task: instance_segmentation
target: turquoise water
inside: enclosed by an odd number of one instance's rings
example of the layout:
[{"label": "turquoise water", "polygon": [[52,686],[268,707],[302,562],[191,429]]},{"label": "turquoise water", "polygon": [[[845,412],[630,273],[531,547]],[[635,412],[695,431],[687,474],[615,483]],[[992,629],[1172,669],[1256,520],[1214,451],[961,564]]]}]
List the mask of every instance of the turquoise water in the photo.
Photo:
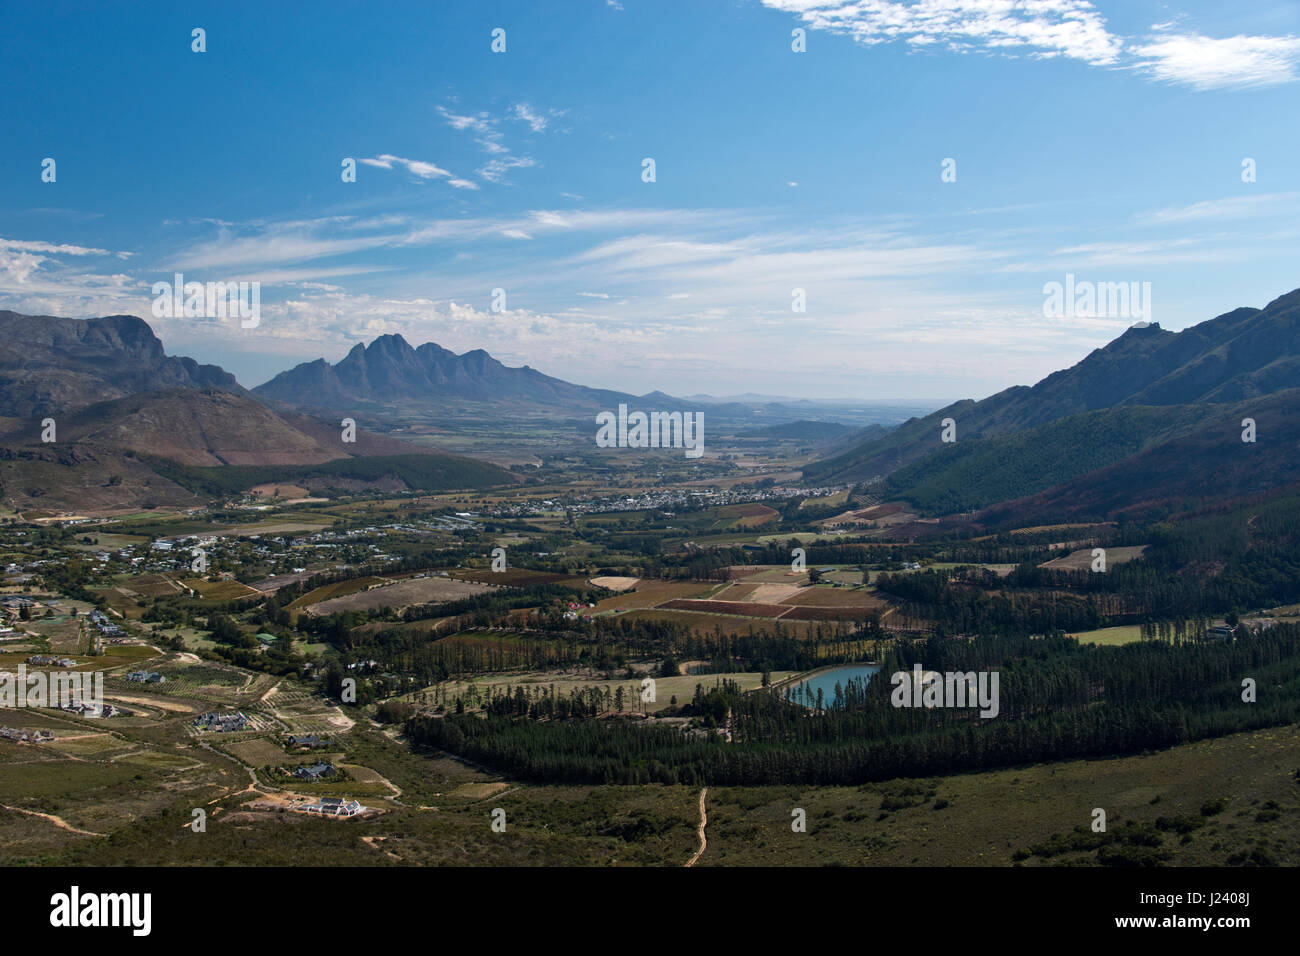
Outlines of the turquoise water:
[{"label": "turquoise water", "polygon": [[[823,693],[823,706],[829,707],[834,701],[836,683],[846,689],[851,680],[860,679],[865,683],[881,670],[880,666],[871,664],[858,664],[834,668],[820,673],[805,681],[790,686],[786,691],[786,698],[794,702],[815,706],[817,690],[821,689]],[[800,697],[800,687],[806,688],[804,697]]]}]

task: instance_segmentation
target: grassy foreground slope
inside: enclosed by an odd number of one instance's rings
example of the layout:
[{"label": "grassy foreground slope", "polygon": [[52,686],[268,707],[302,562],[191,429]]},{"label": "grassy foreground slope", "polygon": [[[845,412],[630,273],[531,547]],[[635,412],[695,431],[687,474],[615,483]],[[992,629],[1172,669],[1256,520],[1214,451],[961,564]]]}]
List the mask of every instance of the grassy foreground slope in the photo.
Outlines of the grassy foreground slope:
[{"label": "grassy foreground slope", "polygon": [[[1096,761],[1072,761],[974,774],[846,787],[709,788],[707,850],[696,865],[1044,865],[1131,862],[1144,856],[1167,865],[1300,864],[1300,727],[1293,725],[1195,743],[1152,754]],[[248,793],[210,808],[208,832],[196,835],[185,828],[192,800],[173,793],[168,807],[110,827],[96,819],[102,838],[73,833],[35,817],[0,810],[0,836],[27,833],[24,858],[5,857],[11,863],[214,865],[682,865],[697,848],[699,789],[678,786],[588,787],[522,785],[488,776],[440,755],[419,755],[375,732],[366,732],[348,759],[365,762],[401,789],[400,803],[378,818],[341,821],[239,811]],[[1108,844],[1042,855],[1057,848],[1097,841],[1088,828],[1095,808],[1107,810]],[[48,805],[69,805],[74,796],[46,788],[41,796]],[[492,832],[489,815],[498,806],[506,811],[506,833]],[[791,831],[791,810],[806,810],[807,833]],[[1091,835],[1065,838],[1078,826]]]}]

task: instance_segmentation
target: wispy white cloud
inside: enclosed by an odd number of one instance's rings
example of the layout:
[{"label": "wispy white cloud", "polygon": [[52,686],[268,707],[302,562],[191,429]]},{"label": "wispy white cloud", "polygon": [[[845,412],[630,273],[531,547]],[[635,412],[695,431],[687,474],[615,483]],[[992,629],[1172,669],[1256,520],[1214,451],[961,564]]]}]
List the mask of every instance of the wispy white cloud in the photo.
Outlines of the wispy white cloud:
[{"label": "wispy white cloud", "polygon": [[[477,113],[457,113],[440,105],[437,110],[453,130],[473,132],[477,144],[489,158],[476,172],[479,178],[493,184],[504,183],[510,170],[530,168],[539,164],[530,156],[517,154],[505,143],[505,134],[501,127],[501,119],[481,111]],[[546,110],[537,109],[522,101],[514,105],[505,118],[524,123],[535,133],[544,132],[555,118],[564,115],[566,111],[550,109]]]},{"label": "wispy white cloud", "polygon": [[864,46],[903,41],[914,49],[942,49],[956,53],[1074,59],[1098,67],[1131,70],[1156,81],[1183,85],[1199,91],[1264,87],[1300,80],[1300,37],[1255,35],[1211,37],[1187,28],[1185,21],[1153,24],[1150,35],[1130,38],[1111,31],[1100,9],[1088,0],[762,0],[765,6],[796,15],[812,29],[849,36]]},{"label": "wispy white cloud", "polygon": [[1139,70],[1160,81],[1186,85],[1198,90],[1241,89],[1272,86],[1295,81],[1300,75],[1300,36],[1239,36],[1216,38],[1194,34],[1172,34],[1160,36],[1133,49]]},{"label": "wispy white cloud", "polygon": [[447,179],[450,185],[456,188],[478,189],[477,183],[455,176],[449,171],[430,162],[405,158],[389,154],[381,154],[375,157],[361,159],[362,163],[369,166],[389,170],[399,166],[404,168],[410,173],[421,179]]},{"label": "wispy white cloud", "polygon": [[1085,0],[908,0],[762,0],[767,7],[796,14],[812,28],[848,35],[858,42],[869,45],[904,40],[915,46],[940,45],[954,52],[975,51],[1024,54],[1041,58],[1063,56],[1103,66],[1119,61],[1123,41],[1108,31],[1105,19],[1093,5]]},{"label": "wispy white cloud", "polygon": [[534,133],[544,132],[553,120],[565,114],[565,110],[546,110],[542,111],[536,110],[527,103],[519,103],[514,105],[511,112],[512,118],[527,124]]},{"label": "wispy white cloud", "polygon": [[[16,251],[32,253],[47,253],[55,255],[90,256],[104,256],[112,254],[109,250],[68,244],[57,244],[41,241],[16,240],[0,238],[0,250]],[[119,257],[130,253],[118,253]]]},{"label": "wispy white cloud", "polygon": [[477,170],[478,175],[483,179],[493,183],[501,183],[505,181],[507,173],[512,169],[533,167],[537,164],[531,157],[525,157],[508,156],[493,158]]},{"label": "wispy white cloud", "polygon": [[1300,204],[1300,192],[1281,192],[1277,193],[1264,193],[1202,201],[1180,206],[1169,207],[1138,215],[1138,221],[1146,224],[1155,225],[1196,221],[1293,216]]},{"label": "wispy white cloud", "polygon": [[358,236],[346,238],[327,236],[301,229],[286,230],[275,228],[268,232],[255,235],[234,235],[225,229],[216,237],[190,246],[167,258],[162,264],[163,268],[198,269],[229,269],[247,267],[265,268],[277,264],[301,262],[377,249],[390,244],[388,236]]}]

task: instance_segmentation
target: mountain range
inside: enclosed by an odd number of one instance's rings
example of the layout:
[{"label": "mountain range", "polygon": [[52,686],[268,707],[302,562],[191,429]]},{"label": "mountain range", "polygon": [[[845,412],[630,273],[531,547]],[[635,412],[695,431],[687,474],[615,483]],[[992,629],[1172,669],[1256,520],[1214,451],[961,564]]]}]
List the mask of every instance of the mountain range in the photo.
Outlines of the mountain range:
[{"label": "mountain range", "polygon": [[[738,437],[799,440],[826,456],[804,467],[804,481],[819,484],[869,483],[873,492],[932,516],[960,514],[989,527],[1020,519],[1110,518],[1127,511],[1167,510],[1176,502],[1207,502],[1260,494],[1295,483],[1300,434],[1300,289],[1258,308],[1239,308],[1176,333],[1153,324],[1133,327],[1073,365],[1030,386],[1014,386],[982,400],[963,400],[890,428],[863,420],[861,404],[831,408],[791,399],[763,405],[751,394],[706,407],[714,419],[731,417]],[[335,480],[397,489],[429,481],[448,487],[478,487],[519,481],[503,468],[359,429],[354,443],[341,441],[340,417],[364,408],[376,422],[384,409],[478,408],[490,416],[506,405],[579,420],[622,403],[656,410],[699,409],[699,404],[657,392],[642,396],[572,384],[526,366],[510,368],[480,349],[459,355],[430,342],[414,348],[398,334],[357,345],[336,364],[320,359],[295,366],[249,392],[222,368],[167,354],[146,322],[124,314],[87,320],[0,312],[0,486],[10,506],[31,508],[36,501],[135,506],[146,500],[181,501],[229,484],[210,473],[225,468],[229,481],[306,472],[322,487]],[[1247,418],[1256,423],[1256,441],[1241,441]],[[43,440],[49,418],[58,426],[54,443]]]},{"label": "mountain range", "polygon": [[[1239,308],[1174,334],[1155,325],[1132,328],[1070,368],[1051,374],[1032,387],[1014,386],[981,401],[959,401],[809,467],[804,477],[823,482],[877,481],[884,496],[902,498],[929,515],[998,507],[982,517],[993,520],[1024,509],[1070,516],[1101,517],[1186,495],[1211,498],[1251,494],[1295,480],[1296,444],[1292,440],[1300,390],[1300,289],[1258,308]],[[1251,444],[1240,440],[1245,417],[1258,420],[1258,440]],[[944,422],[952,420],[956,441],[943,442]]]},{"label": "mountain range", "polygon": [[[345,440],[341,423],[291,409],[274,409],[238,384],[234,376],[218,367],[168,355],[148,324],[136,317],[121,315],[85,320],[0,313],[0,497],[12,508],[129,508],[200,503],[215,490],[239,490],[214,481],[203,469],[233,469],[246,488],[265,480],[296,478],[307,487],[372,486],[400,490],[415,480],[426,490],[511,484],[519,478],[493,465],[358,429]],[[322,466],[363,458],[370,462],[365,469]]]},{"label": "mountain range", "polygon": [[634,409],[690,412],[706,409],[711,421],[746,426],[817,417],[824,421],[860,427],[863,417],[895,424],[906,418],[895,405],[858,402],[833,403],[750,395],[719,398],[696,396],[681,399],[658,390],[642,395],[572,384],[527,366],[509,367],[479,348],[459,355],[432,342],[413,347],[399,334],[386,334],[366,344],[357,343],[337,364],[320,359],[297,365],[252,390],[254,395],[276,406],[355,415],[361,411],[383,417],[404,413],[427,415],[430,410],[473,410],[483,415],[503,414],[506,408],[512,416],[588,422],[599,411],[612,410],[625,403]]},{"label": "mountain range", "polygon": [[430,342],[413,348],[400,334],[386,334],[365,345],[357,343],[342,360],[332,365],[323,359],[302,363],[252,390],[259,397],[298,406],[337,409],[369,404],[425,401],[453,396],[457,399],[489,403],[522,400],[542,406],[561,406],[574,410],[597,410],[635,399],[626,393],[583,387],[554,378],[529,367],[511,368],[479,349],[459,355]]},{"label": "mountain range", "polygon": [[149,325],[135,316],[119,315],[83,320],[0,311],[0,416],[23,418],[51,415],[142,392],[173,388],[220,389],[243,394],[234,376],[217,366],[200,364],[189,358],[168,356]]}]

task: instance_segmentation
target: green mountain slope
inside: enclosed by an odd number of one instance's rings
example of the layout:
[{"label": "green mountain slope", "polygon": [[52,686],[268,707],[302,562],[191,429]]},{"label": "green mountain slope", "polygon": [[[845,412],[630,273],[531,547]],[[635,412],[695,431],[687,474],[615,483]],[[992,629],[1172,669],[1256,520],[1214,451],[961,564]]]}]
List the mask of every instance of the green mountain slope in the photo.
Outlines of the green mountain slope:
[{"label": "green mountain slope", "polygon": [[[1300,289],[1272,301],[1263,309],[1240,308],[1175,334],[1156,325],[1130,330],[1070,368],[1052,374],[1032,387],[1017,386],[980,401],[961,401],[917,420],[912,419],[883,438],[868,442],[804,469],[806,479],[829,482],[870,479],[891,474],[937,451],[944,418],[955,420],[959,445],[966,440],[1010,435],[1083,413],[1118,407],[1224,404],[1300,386]],[[1129,444],[1122,442],[1101,457],[1116,460]],[[1071,453],[1069,444],[1061,444],[1056,452],[1064,458]],[[1115,425],[1116,436],[1126,434],[1124,425]]]}]

